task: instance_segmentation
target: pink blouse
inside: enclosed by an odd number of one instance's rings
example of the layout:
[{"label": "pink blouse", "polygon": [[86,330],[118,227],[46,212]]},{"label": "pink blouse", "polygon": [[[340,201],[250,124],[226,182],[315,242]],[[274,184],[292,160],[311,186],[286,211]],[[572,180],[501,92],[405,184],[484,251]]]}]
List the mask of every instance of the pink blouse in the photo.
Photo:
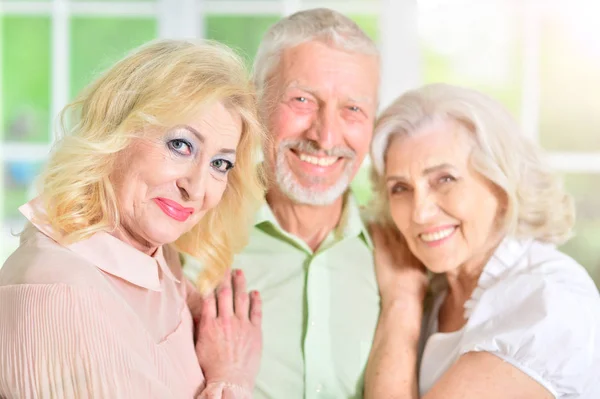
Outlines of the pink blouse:
[{"label": "pink blouse", "polygon": [[[224,383],[206,384],[196,356],[193,335],[193,320],[188,304],[198,299],[198,294],[182,274],[177,253],[168,246],[161,247],[152,258],[107,233],[98,233],[88,239],[65,247],[54,241],[57,237],[47,225],[37,223],[21,236],[21,245],[9,258],[0,270],[0,397],[17,398],[51,397],[64,398],[192,398],[251,397],[250,393],[240,387]],[[36,201],[22,206],[21,211],[31,222]]]}]

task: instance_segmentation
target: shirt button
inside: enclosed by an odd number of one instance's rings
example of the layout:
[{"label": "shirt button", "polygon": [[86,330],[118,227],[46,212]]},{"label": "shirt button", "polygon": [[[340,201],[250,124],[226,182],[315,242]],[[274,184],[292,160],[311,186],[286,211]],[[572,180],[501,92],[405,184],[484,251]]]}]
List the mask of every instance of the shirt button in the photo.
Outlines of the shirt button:
[{"label": "shirt button", "polygon": [[316,387],[315,391],[318,393],[320,393],[323,389],[323,388],[322,384],[318,384]]},{"label": "shirt button", "polygon": [[315,321],[311,321],[310,324],[310,326],[314,327],[316,324],[316,322]]}]

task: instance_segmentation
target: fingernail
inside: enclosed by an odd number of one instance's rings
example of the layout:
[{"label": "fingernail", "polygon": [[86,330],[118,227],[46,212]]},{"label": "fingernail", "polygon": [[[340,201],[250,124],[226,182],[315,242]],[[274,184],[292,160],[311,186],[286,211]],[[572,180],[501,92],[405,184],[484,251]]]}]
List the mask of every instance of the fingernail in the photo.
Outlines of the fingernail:
[{"label": "fingernail", "polygon": [[238,277],[242,276],[242,270],[238,269],[237,269],[233,272],[236,274],[234,275]]}]

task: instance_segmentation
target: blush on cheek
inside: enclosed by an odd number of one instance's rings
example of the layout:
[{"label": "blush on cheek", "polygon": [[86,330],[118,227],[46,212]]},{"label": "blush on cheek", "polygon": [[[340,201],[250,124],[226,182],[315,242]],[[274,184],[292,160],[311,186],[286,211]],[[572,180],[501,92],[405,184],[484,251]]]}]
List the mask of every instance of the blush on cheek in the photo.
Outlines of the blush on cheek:
[{"label": "blush on cheek", "polygon": [[389,203],[392,219],[395,225],[400,231],[403,236],[408,237],[408,228],[410,225],[410,218],[409,209],[402,205],[393,203],[394,200],[391,197]]},{"label": "blush on cheek", "polygon": [[313,112],[308,112],[305,110],[300,110],[294,109],[285,105],[279,105],[270,120],[269,131],[273,133],[274,139],[273,145],[276,147],[281,140],[292,138],[300,138],[311,124]]}]

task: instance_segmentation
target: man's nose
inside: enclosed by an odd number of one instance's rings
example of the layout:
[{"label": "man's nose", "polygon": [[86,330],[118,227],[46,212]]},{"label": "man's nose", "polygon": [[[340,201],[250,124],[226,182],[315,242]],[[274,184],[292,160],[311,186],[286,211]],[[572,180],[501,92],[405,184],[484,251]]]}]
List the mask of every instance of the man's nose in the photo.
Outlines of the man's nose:
[{"label": "man's nose", "polygon": [[335,107],[331,106],[325,106],[320,109],[316,118],[310,130],[308,138],[318,143],[320,148],[327,150],[331,149],[342,144],[343,138],[342,125],[340,120],[340,116]]}]

